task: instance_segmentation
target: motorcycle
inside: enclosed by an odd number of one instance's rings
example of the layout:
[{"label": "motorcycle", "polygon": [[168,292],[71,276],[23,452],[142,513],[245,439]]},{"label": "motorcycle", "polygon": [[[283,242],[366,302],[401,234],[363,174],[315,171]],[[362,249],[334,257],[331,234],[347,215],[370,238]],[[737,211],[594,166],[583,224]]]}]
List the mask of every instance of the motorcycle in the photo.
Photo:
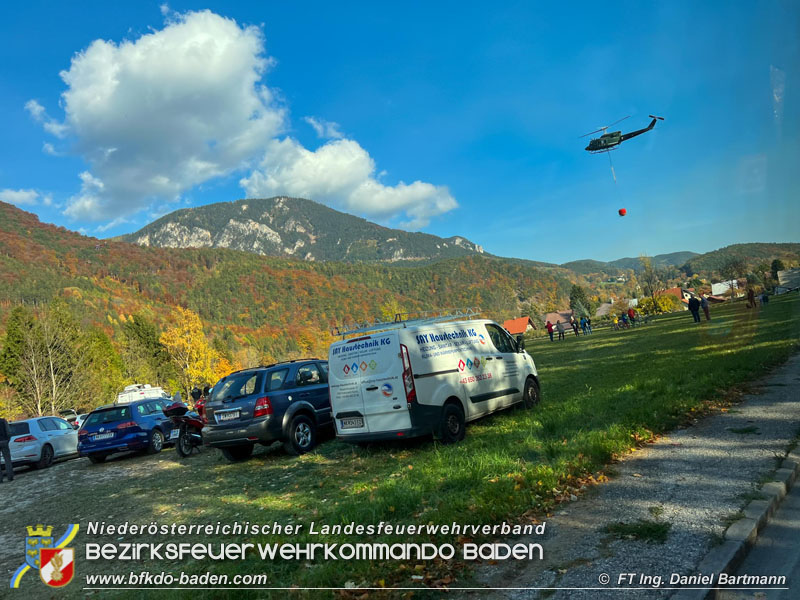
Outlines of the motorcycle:
[{"label": "motorcycle", "polygon": [[205,398],[197,394],[196,398],[194,390],[192,394],[195,401],[195,407],[198,412],[190,411],[187,405],[178,400],[168,406],[165,413],[171,420],[178,433],[175,442],[175,447],[179,456],[186,457],[192,453],[193,448],[203,446],[202,431],[205,421],[204,410]]}]

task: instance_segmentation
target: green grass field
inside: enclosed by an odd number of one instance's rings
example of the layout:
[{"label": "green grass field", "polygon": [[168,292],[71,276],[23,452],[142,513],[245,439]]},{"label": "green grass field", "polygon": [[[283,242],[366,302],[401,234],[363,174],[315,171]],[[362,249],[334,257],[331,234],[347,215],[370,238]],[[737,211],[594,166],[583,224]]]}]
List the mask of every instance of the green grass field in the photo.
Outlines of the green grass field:
[{"label": "green grass field", "polygon": [[[229,464],[215,451],[206,451],[158,472],[125,482],[111,481],[69,495],[46,510],[68,523],[71,509],[82,503],[81,513],[109,521],[206,523],[244,521],[256,523],[379,523],[464,523],[531,522],[588,481],[603,479],[602,471],[611,459],[735,396],[737,392],[800,349],[800,300],[794,295],[774,299],[766,309],[750,310],[741,303],[712,308],[712,321],[694,324],[689,313],[664,316],[645,326],[625,331],[596,330],[595,335],[577,338],[571,333],[563,343],[540,339],[527,344],[540,372],[543,400],[536,409],[506,411],[469,425],[464,442],[446,447],[428,439],[362,448],[328,440],[314,453],[297,458],[288,457],[278,445],[258,452],[248,463]],[[264,562],[249,560],[245,562],[181,563],[183,571],[230,573],[270,573],[270,586],[341,586],[348,582],[366,586],[431,584],[459,573],[460,564],[373,564],[369,562],[282,561]],[[424,542],[430,539],[325,537],[301,535],[297,537],[267,536],[256,541],[371,542]],[[103,499],[103,509],[87,509],[87,498]],[[101,568],[81,564],[82,573]],[[453,538],[439,538],[438,542],[457,543]],[[115,469],[113,462],[100,468]],[[81,468],[94,469],[85,461]]]}]

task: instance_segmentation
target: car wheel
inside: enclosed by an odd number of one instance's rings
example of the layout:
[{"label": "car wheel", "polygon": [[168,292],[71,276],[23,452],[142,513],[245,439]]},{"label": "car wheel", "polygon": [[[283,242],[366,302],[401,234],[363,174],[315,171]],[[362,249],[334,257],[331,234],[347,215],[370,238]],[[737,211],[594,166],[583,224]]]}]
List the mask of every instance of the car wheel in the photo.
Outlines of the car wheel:
[{"label": "car wheel", "polygon": [[99,464],[104,463],[107,457],[107,455],[103,454],[89,454],[88,457],[91,463],[95,464]]},{"label": "car wheel", "polygon": [[246,460],[252,455],[253,449],[253,444],[248,444],[244,445],[221,448],[223,456],[228,460],[232,462],[238,462]]},{"label": "car wheel", "polygon": [[310,451],[315,447],[317,439],[316,427],[312,420],[306,415],[296,415],[291,422],[288,431],[288,437],[284,442],[284,447],[289,454],[296,455],[302,454]]},{"label": "car wheel", "polygon": [[538,382],[532,378],[530,376],[526,381],[523,393],[523,406],[526,408],[534,408],[540,401],[540,388]]},{"label": "car wheel", "polygon": [[41,469],[49,467],[52,463],[54,455],[53,448],[49,444],[45,444],[42,449],[40,460],[33,464],[36,469]]},{"label": "car wheel", "polygon": [[163,449],[164,443],[164,437],[160,430],[154,429],[151,434],[151,438],[146,451],[149,454],[155,454],[159,453]]},{"label": "car wheel", "polygon": [[465,435],[465,418],[464,413],[460,406],[452,403],[444,406],[442,412],[442,416],[439,431],[439,438],[442,443],[447,444],[455,443],[463,439]]}]

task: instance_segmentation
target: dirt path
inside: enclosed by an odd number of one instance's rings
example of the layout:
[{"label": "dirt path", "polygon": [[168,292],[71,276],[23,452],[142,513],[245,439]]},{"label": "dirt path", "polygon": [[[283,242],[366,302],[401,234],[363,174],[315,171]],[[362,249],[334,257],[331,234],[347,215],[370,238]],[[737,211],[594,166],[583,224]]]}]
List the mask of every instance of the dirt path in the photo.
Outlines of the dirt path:
[{"label": "dirt path", "polygon": [[[475,585],[502,588],[530,588],[545,587],[568,588],[590,587],[606,589],[616,587],[619,573],[632,573],[661,576],[667,586],[670,574],[695,574],[695,567],[722,535],[730,519],[750,500],[761,477],[773,470],[798,433],[800,417],[800,354],[755,385],[755,391],[729,410],[701,420],[691,427],[673,432],[613,466],[617,475],[575,502],[566,505],[547,521],[547,536],[513,541],[541,543],[544,549],[543,561],[519,562],[515,561],[481,566],[474,575]],[[540,598],[594,598],[602,593],[603,597],[669,597],[669,590],[605,592],[569,589],[542,591],[524,590],[477,591],[473,596],[514,599]],[[659,543],[633,538],[619,539],[603,531],[605,527],[619,522],[632,523],[641,520],[669,525],[667,542]],[[611,583],[601,584],[601,574],[608,574]]]}]

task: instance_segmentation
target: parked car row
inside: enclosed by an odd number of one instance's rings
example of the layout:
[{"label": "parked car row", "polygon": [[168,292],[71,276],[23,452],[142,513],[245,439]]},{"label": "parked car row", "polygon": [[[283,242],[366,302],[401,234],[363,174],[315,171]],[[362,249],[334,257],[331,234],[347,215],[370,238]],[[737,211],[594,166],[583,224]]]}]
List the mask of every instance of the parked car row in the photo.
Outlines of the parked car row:
[{"label": "parked car row", "polygon": [[[339,340],[330,346],[329,361],[315,358],[289,361],[237,371],[222,378],[210,391],[200,415],[194,415],[198,428],[202,418],[202,444],[220,449],[229,461],[246,460],[256,446],[282,442],[288,453],[298,455],[315,448],[321,428],[333,427],[339,440],[358,442],[412,437],[432,434],[448,444],[463,439],[467,422],[519,403],[533,408],[540,398],[538,374],[533,359],[525,351],[521,336],[515,340],[499,324],[486,320],[437,322],[424,320],[381,325],[358,330],[357,337]],[[181,420],[172,421],[178,413],[160,388],[139,385],[127,387],[120,402],[98,408],[84,416],[65,410],[69,420],[81,423],[77,432],[64,418],[45,417],[12,423],[12,462],[47,467],[55,457],[78,455],[98,464],[114,453],[140,451],[153,454],[179,439]]]}]

